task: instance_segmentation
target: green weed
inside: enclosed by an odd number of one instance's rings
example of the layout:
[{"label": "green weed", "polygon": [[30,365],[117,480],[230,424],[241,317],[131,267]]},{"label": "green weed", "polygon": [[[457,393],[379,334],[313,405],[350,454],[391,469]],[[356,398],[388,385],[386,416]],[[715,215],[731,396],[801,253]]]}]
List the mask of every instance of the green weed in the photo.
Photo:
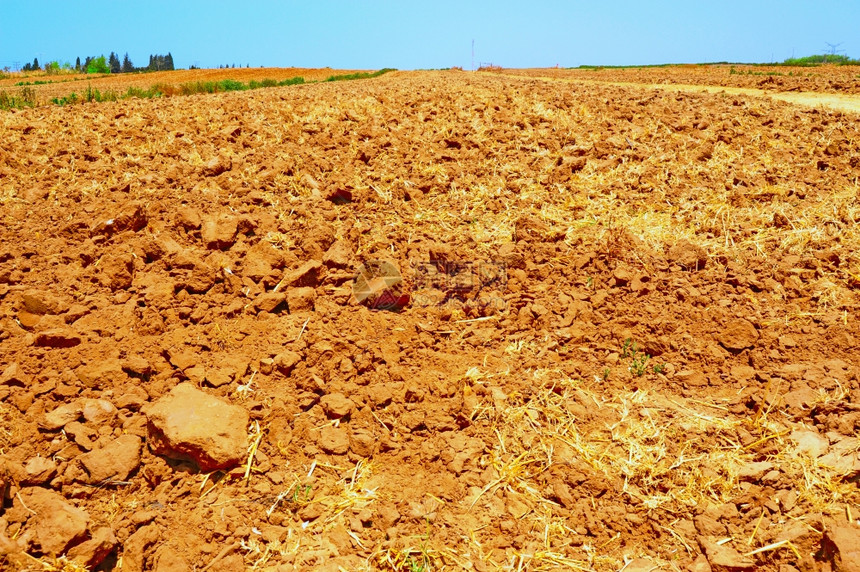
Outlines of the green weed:
[{"label": "green weed", "polygon": [[637,344],[631,338],[627,338],[623,343],[621,355],[622,358],[626,358],[636,354],[638,350]]},{"label": "green weed", "polygon": [[647,369],[647,364],[651,357],[648,353],[640,353],[638,346],[631,338],[627,338],[623,343],[621,355],[622,358],[631,358],[631,362],[629,366],[629,371],[636,377],[640,377],[646,373]]},{"label": "green weed", "polygon": [[366,79],[378,77],[386,73],[397,70],[390,68],[384,68],[375,72],[359,72],[351,74],[334,75],[327,78],[325,82],[343,81],[348,80]]},{"label": "green weed", "polygon": [[79,96],[74,92],[69,95],[64,97],[58,97],[51,100],[54,104],[62,106],[70,104],[78,103],[80,100]]},{"label": "green weed", "polygon": [[634,376],[640,377],[646,373],[647,369],[647,363],[650,358],[651,357],[647,354],[642,353],[634,356],[629,367],[629,369]]}]

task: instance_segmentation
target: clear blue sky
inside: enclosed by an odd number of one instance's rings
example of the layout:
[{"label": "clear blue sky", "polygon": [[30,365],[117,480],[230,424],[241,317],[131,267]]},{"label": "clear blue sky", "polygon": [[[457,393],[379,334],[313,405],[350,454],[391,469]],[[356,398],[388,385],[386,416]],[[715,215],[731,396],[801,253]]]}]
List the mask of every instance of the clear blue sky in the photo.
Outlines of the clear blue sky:
[{"label": "clear blue sky", "polygon": [[511,67],[568,66],[728,61],[739,62],[777,60],[827,51],[826,43],[843,43],[838,49],[857,59],[860,55],[860,0],[684,0],[496,1],[440,0],[435,1],[329,0],[284,1],[266,0],[154,0],[138,2],[94,0],[0,0],[0,68],[28,62],[57,60],[74,62],[76,57],[128,53],[135,65],[147,65],[149,54],[171,52],[177,67],[216,67],[220,64],[377,69],[383,67],[408,69],[471,66],[471,42],[475,40],[475,61]]}]

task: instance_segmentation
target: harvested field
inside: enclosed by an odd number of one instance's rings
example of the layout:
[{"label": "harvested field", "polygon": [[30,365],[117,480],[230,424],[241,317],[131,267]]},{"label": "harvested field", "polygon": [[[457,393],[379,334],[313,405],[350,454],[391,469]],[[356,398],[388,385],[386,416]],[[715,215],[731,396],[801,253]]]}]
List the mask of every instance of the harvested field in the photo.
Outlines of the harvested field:
[{"label": "harvested field", "polygon": [[860,379],[858,309],[860,282],[860,130],[856,115],[742,95],[685,92],[452,71],[391,73],[371,80],[292,86],[250,91],[0,112],[0,483],[7,501],[0,519],[0,557],[10,569],[218,570],[855,570],[860,534]]},{"label": "harvested field", "polygon": [[130,87],[144,90],[156,86],[178,88],[183,84],[231,80],[247,83],[251,81],[274,80],[278,81],[300,77],[309,82],[324,80],[332,76],[357,73],[364,70],[347,70],[292,68],[225,68],[223,69],[204,69],[106,75],[69,74],[49,75],[37,73],[15,73],[4,79],[0,79],[0,90],[11,96],[17,95],[23,87],[28,87],[35,92],[38,104],[44,104],[55,98],[67,97],[73,92],[80,95],[89,88],[123,95]]},{"label": "harvested field", "polygon": [[676,84],[752,88],[775,92],[791,92],[795,91],[860,95],[860,66],[831,64],[806,67],[778,65],[708,64],[690,64],[646,67],[612,68],[597,67],[568,69],[538,69],[504,70],[504,73],[561,78],[644,84]]}]

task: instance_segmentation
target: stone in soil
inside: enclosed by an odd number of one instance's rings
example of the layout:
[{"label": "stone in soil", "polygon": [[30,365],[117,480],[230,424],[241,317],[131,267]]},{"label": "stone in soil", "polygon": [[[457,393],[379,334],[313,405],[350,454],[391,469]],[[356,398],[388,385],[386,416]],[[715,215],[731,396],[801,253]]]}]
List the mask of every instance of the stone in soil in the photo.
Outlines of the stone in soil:
[{"label": "stone in soil", "polygon": [[111,481],[125,481],[138,467],[140,463],[142,440],[137,435],[125,434],[112,441],[102,448],[89,452],[74,460],[79,471],[76,479],[88,484],[96,484]]},{"label": "stone in soil", "polygon": [[35,513],[31,519],[35,533],[35,538],[39,544],[43,553],[50,555],[59,555],[64,553],[72,546],[85,539],[89,522],[89,515],[84,511],[70,504],[59,494],[53,491],[36,487],[23,489],[20,493],[21,499],[26,507]]},{"label": "stone in soil", "polygon": [[256,297],[253,303],[255,308],[260,312],[274,313],[280,308],[287,298],[285,293],[273,291],[271,292],[265,292]]},{"label": "stone in soil", "polygon": [[755,563],[751,558],[741,554],[729,546],[718,544],[718,538],[714,537],[699,536],[698,541],[706,556],[713,572],[737,572],[751,570],[755,570]]},{"label": "stone in soil", "polygon": [[81,336],[76,332],[68,328],[55,328],[40,332],[36,335],[34,343],[37,347],[58,348],[68,348],[78,346],[81,342]]},{"label": "stone in soil", "polygon": [[310,286],[312,287],[317,285],[319,281],[319,277],[322,267],[322,263],[314,259],[303,264],[297,269],[286,272],[282,281],[283,286],[290,287]]},{"label": "stone in soil", "polygon": [[226,249],[232,246],[235,241],[238,228],[238,222],[236,218],[225,215],[218,217],[205,217],[202,223],[201,234],[205,247],[213,250],[222,249]]},{"label": "stone in soil", "polygon": [[301,287],[299,288],[292,288],[288,290],[287,297],[287,304],[290,313],[308,311],[313,311],[315,308],[315,299],[316,295],[314,289],[309,287]]},{"label": "stone in soil", "polygon": [[102,563],[105,559],[119,544],[117,539],[110,527],[99,527],[93,531],[91,538],[71,548],[67,554],[68,559],[73,560],[91,569]]},{"label": "stone in soil", "polygon": [[274,364],[278,369],[281,372],[288,375],[298,363],[302,360],[301,355],[293,351],[287,350],[275,356],[274,360]]},{"label": "stone in soil", "polygon": [[332,426],[328,425],[321,429],[318,442],[320,447],[327,453],[340,455],[346,453],[349,449],[350,441],[346,430],[341,427],[336,428]]},{"label": "stone in soil", "polygon": [[33,457],[25,464],[24,469],[25,475],[21,483],[24,485],[40,485],[51,480],[56,476],[58,468],[56,462],[51,459],[44,457]]},{"label": "stone in soil", "polygon": [[328,417],[338,419],[346,416],[351,413],[355,406],[354,402],[341,393],[335,393],[323,396],[320,400],[320,404]]},{"label": "stone in soil", "polygon": [[99,279],[102,285],[108,287],[112,290],[123,290],[129,288],[133,283],[134,256],[130,253],[123,253],[115,255],[107,255],[100,261],[99,268]]},{"label": "stone in soil", "polygon": [[707,254],[702,248],[685,240],[681,240],[673,246],[669,248],[667,255],[668,260],[687,270],[695,271],[705,268],[707,264]]},{"label": "stone in soil", "polygon": [[348,267],[352,254],[352,250],[347,242],[343,240],[339,240],[332,245],[324,255],[323,260],[323,264],[330,268],[334,268],[343,269]]},{"label": "stone in soil", "polygon": [[860,526],[852,523],[846,524],[838,524],[830,522],[826,528],[821,545],[821,551],[822,559],[831,562],[833,572],[860,572]]},{"label": "stone in soil", "polygon": [[733,319],[716,335],[718,341],[726,348],[733,351],[740,351],[745,349],[754,347],[759,338],[759,334],[754,325],[745,319]]},{"label": "stone in soil", "polygon": [[45,414],[44,418],[39,422],[39,426],[43,429],[51,431],[60,429],[67,424],[76,420],[81,416],[82,412],[81,402],[76,402],[69,404],[64,404]]},{"label": "stone in soil", "polygon": [[25,386],[29,385],[30,376],[25,373],[16,362],[12,362],[4,369],[2,374],[0,374],[0,385],[16,385]]},{"label": "stone in soil", "polygon": [[104,399],[84,399],[82,402],[82,414],[85,420],[95,426],[108,425],[112,425],[117,415],[117,408],[111,402]]},{"label": "stone in soil", "polygon": [[36,290],[28,290],[22,294],[22,302],[25,310],[29,313],[37,315],[56,314],[62,313],[62,309],[63,305],[59,299],[48,293]]},{"label": "stone in soil", "polygon": [[250,415],[244,409],[201,391],[189,383],[182,383],[154,403],[146,406],[142,409],[148,420],[149,443],[155,453],[176,459],[193,461],[204,472],[232,467],[240,463],[247,453],[247,429]]}]

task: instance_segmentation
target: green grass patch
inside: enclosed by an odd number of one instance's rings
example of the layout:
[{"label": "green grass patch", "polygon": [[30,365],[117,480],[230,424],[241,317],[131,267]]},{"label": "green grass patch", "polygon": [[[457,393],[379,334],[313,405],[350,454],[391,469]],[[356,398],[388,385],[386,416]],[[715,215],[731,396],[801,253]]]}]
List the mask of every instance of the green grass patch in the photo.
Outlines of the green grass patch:
[{"label": "green grass patch", "polygon": [[805,67],[812,67],[825,64],[848,65],[860,65],[860,60],[853,59],[845,55],[833,54],[821,54],[797,58],[789,58],[777,65]]},{"label": "green grass patch", "polygon": [[346,74],[329,76],[324,82],[346,81],[350,80],[367,79],[378,77],[386,73],[397,70],[391,68],[384,68],[375,72],[359,72],[351,74]]},{"label": "green grass patch", "polygon": [[42,85],[56,83],[58,83],[52,80],[35,80],[31,82],[24,81],[20,81],[15,84],[15,86],[21,86]]},{"label": "green grass patch", "polygon": [[11,95],[6,91],[0,91],[0,109],[6,110],[11,109],[22,109],[36,106],[37,100],[35,90],[29,87],[23,87],[20,91],[18,95]]},{"label": "green grass patch", "polygon": [[150,99],[160,97],[163,95],[162,89],[157,86],[152,86],[147,89],[136,87],[129,87],[123,97],[123,99],[130,98],[139,98]]}]

